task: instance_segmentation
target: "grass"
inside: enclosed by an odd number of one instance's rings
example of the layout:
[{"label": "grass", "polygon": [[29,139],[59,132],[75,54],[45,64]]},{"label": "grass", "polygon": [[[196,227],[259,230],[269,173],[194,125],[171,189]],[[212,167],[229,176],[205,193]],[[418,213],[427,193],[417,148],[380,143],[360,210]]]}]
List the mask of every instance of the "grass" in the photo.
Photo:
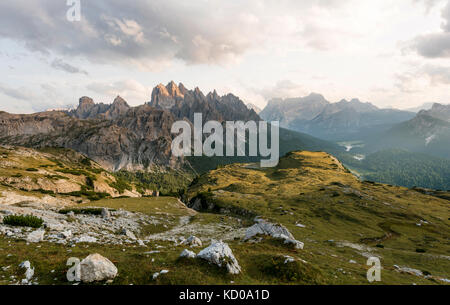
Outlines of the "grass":
[{"label": "grass", "polygon": [[[297,152],[282,159],[278,167],[270,169],[253,169],[241,164],[224,166],[199,177],[186,193],[188,200],[202,194],[207,194],[203,199],[213,202],[217,207],[238,211],[244,210],[287,227],[295,238],[305,243],[305,250],[295,250],[272,238],[266,237],[259,243],[244,243],[239,239],[227,241],[242,268],[242,274],[235,276],[228,275],[224,270],[198,259],[178,259],[185,247],[163,241],[151,242],[146,248],[133,245],[116,245],[78,244],[74,247],[59,244],[41,243],[39,248],[22,241],[13,240],[0,236],[0,266],[12,266],[7,270],[0,269],[0,284],[10,284],[10,275],[21,278],[23,271],[16,267],[21,262],[28,259],[36,269],[36,275],[40,284],[69,284],[64,277],[67,271],[66,261],[70,257],[83,258],[92,253],[100,253],[115,263],[120,272],[113,284],[142,284],[146,285],[185,284],[197,285],[218,284],[228,284],[232,281],[236,284],[330,284],[334,285],[369,284],[366,278],[367,266],[367,255],[381,256],[382,272],[382,282],[377,284],[445,284],[433,278],[425,278],[397,272],[394,265],[415,268],[434,277],[450,278],[450,252],[448,218],[448,201],[400,187],[360,182],[330,156],[323,153]],[[79,204],[74,209],[97,209],[104,207],[117,210],[122,209],[170,220],[175,223],[180,216],[191,216],[191,224],[226,224],[244,228],[254,223],[250,218],[238,213],[231,213],[233,217],[221,214],[221,209],[194,215],[173,197],[153,197],[149,198],[104,198],[95,202],[95,207],[90,203]],[[169,222],[156,225],[147,225],[142,228],[143,235],[161,233],[171,228]],[[154,282],[151,275],[164,269],[170,270],[168,274],[162,275]],[[284,264],[285,254],[295,258],[295,263]],[[161,251],[153,254],[144,254],[153,250]],[[193,248],[196,253],[202,248]],[[422,220],[428,222],[417,225]],[[156,244],[164,247],[157,249]]]}]

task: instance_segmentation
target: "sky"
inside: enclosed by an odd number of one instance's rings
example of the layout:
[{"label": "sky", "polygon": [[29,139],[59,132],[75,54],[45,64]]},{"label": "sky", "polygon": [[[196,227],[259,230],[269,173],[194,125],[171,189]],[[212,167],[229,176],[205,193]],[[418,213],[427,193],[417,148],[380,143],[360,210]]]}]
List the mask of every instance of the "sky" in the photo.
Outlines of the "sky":
[{"label": "sky", "polygon": [[357,98],[384,108],[391,107],[405,109],[432,102],[450,103],[450,0],[192,0],[186,1],[176,0],[79,0],[80,5],[78,10],[77,0],[17,0],[0,2],[0,87],[0,110],[15,113],[28,113],[77,105],[81,96],[90,96],[97,102],[110,103],[120,94],[131,105],[140,105],[150,100],[152,88],[160,83],[181,82],[188,88],[198,87],[205,93],[215,89],[221,94],[234,93],[246,103],[252,103],[262,108],[273,98],[301,97],[313,92],[323,94],[328,101]]}]

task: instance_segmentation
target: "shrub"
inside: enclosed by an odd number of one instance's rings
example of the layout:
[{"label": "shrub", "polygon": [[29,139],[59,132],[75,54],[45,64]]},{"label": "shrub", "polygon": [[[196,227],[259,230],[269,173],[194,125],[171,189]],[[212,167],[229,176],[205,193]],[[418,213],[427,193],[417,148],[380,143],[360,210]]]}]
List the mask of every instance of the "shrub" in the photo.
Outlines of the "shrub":
[{"label": "shrub", "polygon": [[15,226],[19,226],[36,228],[40,228],[43,224],[43,220],[42,219],[32,215],[8,215],[3,219],[3,223],[7,225]]},{"label": "shrub", "polygon": [[376,247],[379,248],[384,248],[384,245],[380,244],[377,244]]},{"label": "shrub", "polygon": [[424,249],[416,249],[416,252],[419,253],[424,253],[427,251]]},{"label": "shrub", "polygon": [[61,214],[67,214],[71,212],[75,213],[74,214],[93,215],[101,215],[102,211],[102,209],[100,208],[74,208],[72,209],[63,209],[58,212]]},{"label": "shrub", "polygon": [[38,172],[38,169],[34,168],[27,168],[26,171],[31,172]]}]

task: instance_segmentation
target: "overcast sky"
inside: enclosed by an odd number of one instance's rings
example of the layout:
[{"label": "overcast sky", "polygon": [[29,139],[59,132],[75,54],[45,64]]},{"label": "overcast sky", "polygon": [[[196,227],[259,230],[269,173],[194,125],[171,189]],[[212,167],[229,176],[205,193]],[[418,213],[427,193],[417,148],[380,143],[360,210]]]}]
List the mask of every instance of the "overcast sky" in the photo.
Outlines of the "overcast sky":
[{"label": "overcast sky", "polygon": [[0,110],[17,113],[26,113],[77,104],[80,96],[90,96],[97,102],[111,103],[116,95],[120,94],[133,106],[150,100],[151,89],[159,83],[182,82],[188,88],[198,87],[206,93],[216,88],[220,94],[234,93],[247,102],[263,107],[270,98],[303,96],[313,92],[321,93],[333,103],[342,99],[358,98],[381,107],[409,108],[429,102],[450,103],[450,0],[202,0],[89,0],[81,0],[81,20],[72,22],[67,19],[67,0],[0,1],[0,70]]}]

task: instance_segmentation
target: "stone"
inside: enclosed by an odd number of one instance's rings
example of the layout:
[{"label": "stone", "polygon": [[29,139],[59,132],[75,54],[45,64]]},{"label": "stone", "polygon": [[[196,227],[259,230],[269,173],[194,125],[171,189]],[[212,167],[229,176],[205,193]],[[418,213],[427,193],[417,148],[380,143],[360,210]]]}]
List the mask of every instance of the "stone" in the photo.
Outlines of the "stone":
[{"label": "stone", "polygon": [[191,247],[200,247],[202,246],[202,242],[198,237],[194,236],[190,236],[190,237],[182,242],[182,244],[187,245],[189,245]]},{"label": "stone", "polygon": [[196,256],[196,254],[192,251],[190,251],[186,249],[185,250],[184,249],[180,255],[180,258],[195,258]]},{"label": "stone", "polygon": [[58,237],[66,239],[68,239],[72,237],[72,231],[70,230],[66,230],[68,231],[63,231],[58,234]]},{"label": "stone", "polygon": [[285,257],[284,255],[285,259],[284,264],[291,263],[295,261],[295,259],[293,257],[289,256],[286,255]]},{"label": "stone", "polygon": [[31,280],[34,275],[34,268],[31,268],[31,263],[29,261],[25,261],[20,264],[19,265],[20,268],[26,269],[25,273],[25,277],[26,283]]},{"label": "stone", "polygon": [[28,234],[26,241],[32,243],[37,243],[42,241],[44,239],[45,231],[43,230],[38,229],[38,230],[32,232]]},{"label": "stone", "polygon": [[87,235],[83,235],[79,237],[76,241],[78,243],[93,243],[97,242],[97,239],[94,237],[92,237]]},{"label": "stone", "polygon": [[118,270],[116,266],[108,259],[104,257],[99,254],[92,254],[87,257],[81,261],[80,265],[80,269],[81,281],[88,283],[99,281],[111,280],[115,278],[118,274]]},{"label": "stone", "polygon": [[246,241],[251,239],[258,235],[266,235],[271,236],[275,238],[284,240],[284,243],[287,244],[293,245],[295,249],[303,249],[304,243],[297,241],[287,228],[280,224],[274,224],[258,218],[254,218],[257,223],[247,229],[244,239]]},{"label": "stone", "polygon": [[295,249],[303,249],[304,247],[304,243],[301,242],[294,239],[284,239],[284,244],[286,244],[293,245]]},{"label": "stone", "polygon": [[105,208],[102,208],[101,211],[101,216],[106,219],[109,218],[110,218],[111,215],[110,214],[109,210]]},{"label": "stone", "polygon": [[133,240],[136,240],[137,239],[135,235],[132,231],[129,230],[124,228],[124,229],[121,230],[121,235],[124,235]]},{"label": "stone", "polygon": [[282,225],[276,225],[261,219],[256,219],[257,223],[255,224],[251,227],[247,229],[246,234],[244,240],[248,240],[255,236],[259,234],[273,236],[271,237],[278,235],[283,235],[287,237],[287,238],[294,239],[294,236],[289,232],[287,228]]},{"label": "stone", "polygon": [[220,267],[226,267],[228,273],[233,274],[239,274],[241,271],[241,267],[240,267],[229,246],[225,243],[221,241],[213,241],[210,246],[202,250],[197,256],[197,258],[203,259],[207,261]]}]

